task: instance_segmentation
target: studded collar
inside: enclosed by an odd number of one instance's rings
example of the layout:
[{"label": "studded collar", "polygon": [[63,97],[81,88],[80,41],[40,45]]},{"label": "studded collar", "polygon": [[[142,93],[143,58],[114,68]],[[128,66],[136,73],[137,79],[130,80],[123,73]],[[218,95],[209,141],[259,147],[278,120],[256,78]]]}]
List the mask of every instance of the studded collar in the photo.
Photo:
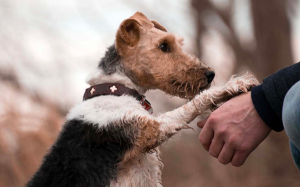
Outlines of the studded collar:
[{"label": "studded collar", "polygon": [[150,103],[146,100],[144,95],[140,95],[136,90],[128,88],[121,84],[113,83],[103,83],[105,84],[100,84],[92,86],[89,88],[87,88],[84,94],[83,99],[84,101],[92,98],[98,96],[109,95],[120,96],[124,95],[128,95],[132,96],[137,99],[145,110],[147,110],[151,115],[153,112],[153,110]]}]

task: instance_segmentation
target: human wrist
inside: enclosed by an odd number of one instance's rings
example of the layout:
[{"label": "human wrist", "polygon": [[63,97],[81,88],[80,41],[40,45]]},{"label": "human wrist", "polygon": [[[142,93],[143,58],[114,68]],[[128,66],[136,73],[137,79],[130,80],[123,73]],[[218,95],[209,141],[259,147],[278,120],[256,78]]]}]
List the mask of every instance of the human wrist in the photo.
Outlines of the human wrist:
[{"label": "human wrist", "polygon": [[260,85],[255,87],[254,87],[251,92],[251,99],[256,111],[261,119],[263,120],[265,124],[271,128],[273,130],[278,132],[283,130],[283,126],[281,120],[275,113],[272,109],[267,100],[265,96],[262,87],[264,86]]}]

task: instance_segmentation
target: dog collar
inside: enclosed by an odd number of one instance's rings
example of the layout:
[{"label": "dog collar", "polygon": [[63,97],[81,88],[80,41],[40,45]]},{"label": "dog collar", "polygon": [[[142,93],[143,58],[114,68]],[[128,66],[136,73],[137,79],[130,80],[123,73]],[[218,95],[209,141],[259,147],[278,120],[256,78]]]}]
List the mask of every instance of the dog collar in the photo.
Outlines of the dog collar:
[{"label": "dog collar", "polygon": [[103,83],[105,84],[100,84],[92,86],[91,87],[86,89],[83,97],[83,101],[90,99],[97,96],[109,95],[120,96],[125,95],[129,95],[134,97],[139,101],[143,108],[151,114],[153,113],[153,109],[149,101],[147,101],[144,95],[140,95],[136,90],[128,88],[121,84],[111,83]]}]

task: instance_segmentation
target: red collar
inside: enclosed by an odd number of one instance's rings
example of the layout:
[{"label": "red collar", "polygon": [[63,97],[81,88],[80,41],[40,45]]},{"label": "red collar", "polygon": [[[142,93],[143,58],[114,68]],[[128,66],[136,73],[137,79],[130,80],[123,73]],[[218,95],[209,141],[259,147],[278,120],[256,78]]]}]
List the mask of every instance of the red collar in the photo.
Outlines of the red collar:
[{"label": "red collar", "polygon": [[114,96],[129,95],[134,97],[138,100],[145,110],[147,110],[151,115],[153,112],[153,110],[150,103],[146,100],[144,95],[140,95],[136,90],[128,88],[121,84],[113,83],[103,83],[105,84],[100,84],[92,86],[89,88],[87,88],[84,94],[83,99],[84,101],[88,99],[90,99],[97,96],[106,95],[116,95]]}]

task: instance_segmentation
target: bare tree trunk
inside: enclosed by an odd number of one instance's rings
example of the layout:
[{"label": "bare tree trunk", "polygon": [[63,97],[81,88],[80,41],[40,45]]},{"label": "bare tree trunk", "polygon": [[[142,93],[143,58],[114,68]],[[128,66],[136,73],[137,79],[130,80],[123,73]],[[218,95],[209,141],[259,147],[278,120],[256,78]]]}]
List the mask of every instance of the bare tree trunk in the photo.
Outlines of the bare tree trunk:
[{"label": "bare tree trunk", "polygon": [[255,50],[256,61],[249,65],[254,69],[256,74],[260,79],[273,73],[284,67],[293,64],[293,59],[291,45],[291,31],[290,24],[287,13],[287,1],[275,1],[251,0],[251,8],[253,20],[254,32],[255,37],[256,41],[256,52]]},{"label": "bare tree trunk", "polygon": [[195,16],[196,34],[196,48],[195,55],[201,58],[202,54],[201,40],[206,30],[203,19],[205,15],[206,11],[210,10],[209,9],[209,3],[205,0],[192,0],[191,3],[192,3],[192,7],[196,10],[195,12]]},{"label": "bare tree trunk", "polygon": [[[237,61],[235,69],[233,73],[237,73],[238,69],[245,66],[256,75],[260,81],[265,77],[284,67],[291,65],[293,61],[291,45],[291,35],[290,22],[288,18],[288,13],[287,6],[291,1],[267,1],[252,0],[249,2],[251,5],[251,11],[253,22],[254,41],[256,41],[256,48],[252,51],[243,48],[236,32],[233,26],[234,22],[232,18],[232,13],[234,2],[234,0],[229,1],[229,5],[225,8],[220,9],[213,4],[208,0],[192,0],[191,2],[192,6],[195,11],[196,31],[196,44],[197,50],[196,55],[201,57],[202,47],[200,42],[204,33],[209,29],[213,29],[220,33],[224,40],[232,49],[235,55]],[[218,16],[225,26],[222,28],[214,28],[214,27],[204,23],[209,16]]]}]

